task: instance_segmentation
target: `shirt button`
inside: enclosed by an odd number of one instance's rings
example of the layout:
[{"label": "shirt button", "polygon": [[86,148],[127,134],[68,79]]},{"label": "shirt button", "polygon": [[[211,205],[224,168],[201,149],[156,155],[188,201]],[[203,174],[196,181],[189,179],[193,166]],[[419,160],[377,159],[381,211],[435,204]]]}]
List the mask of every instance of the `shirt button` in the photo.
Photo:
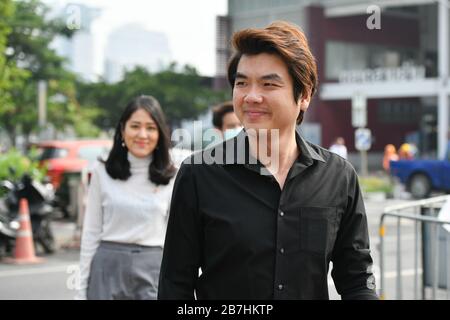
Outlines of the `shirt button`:
[{"label": "shirt button", "polygon": [[278,286],[278,290],[280,290],[280,291],[284,289],[284,285],[283,284],[279,284]]},{"label": "shirt button", "polygon": [[279,250],[281,254],[284,254],[285,251],[284,248],[280,248],[280,250]]},{"label": "shirt button", "polygon": [[284,212],[282,211],[281,210],[279,214],[282,218],[284,216]]}]

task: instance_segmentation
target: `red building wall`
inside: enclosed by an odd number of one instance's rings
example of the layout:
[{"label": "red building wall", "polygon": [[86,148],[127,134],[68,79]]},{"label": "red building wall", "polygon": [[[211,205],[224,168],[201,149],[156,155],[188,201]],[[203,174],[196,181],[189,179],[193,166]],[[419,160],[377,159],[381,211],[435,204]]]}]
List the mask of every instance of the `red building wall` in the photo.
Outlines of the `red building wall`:
[{"label": "red building wall", "polygon": [[[351,103],[348,101],[341,100],[339,101],[323,101],[320,106],[322,109],[320,114],[322,126],[322,145],[328,148],[337,136],[342,136],[345,140],[349,151],[355,151],[354,144],[354,128],[351,123]],[[404,142],[404,137],[408,134],[417,130],[418,124],[381,123],[378,121],[377,108],[379,100],[369,99],[367,104],[368,110],[368,122],[367,127],[371,129],[372,135],[374,139],[371,150],[374,151],[383,151],[386,144],[390,143],[394,144],[397,148]],[[405,99],[412,102],[413,99]]]},{"label": "red building wall", "polygon": [[361,43],[400,46],[418,48],[420,44],[419,31],[419,25],[418,20],[412,18],[408,18],[396,16],[391,16],[382,12],[381,15],[381,30],[371,30],[367,28],[366,21],[370,15],[366,15],[345,17],[332,18],[324,19],[324,27],[325,38],[329,40],[336,40]]}]

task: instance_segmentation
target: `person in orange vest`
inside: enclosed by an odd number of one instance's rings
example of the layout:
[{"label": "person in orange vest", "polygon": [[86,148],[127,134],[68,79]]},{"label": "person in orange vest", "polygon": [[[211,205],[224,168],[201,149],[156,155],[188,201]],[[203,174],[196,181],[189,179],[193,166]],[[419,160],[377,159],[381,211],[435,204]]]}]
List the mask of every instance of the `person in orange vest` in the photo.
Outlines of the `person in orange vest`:
[{"label": "person in orange vest", "polygon": [[413,154],[413,150],[412,145],[408,143],[405,143],[401,145],[399,149],[399,159],[404,160],[410,160],[414,158]]},{"label": "person in orange vest", "polygon": [[386,172],[389,172],[390,170],[390,160],[395,161],[399,160],[399,158],[396,152],[396,149],[394,145],[390,144],[389,144],[385,146],[383,161],[383,167]]}]

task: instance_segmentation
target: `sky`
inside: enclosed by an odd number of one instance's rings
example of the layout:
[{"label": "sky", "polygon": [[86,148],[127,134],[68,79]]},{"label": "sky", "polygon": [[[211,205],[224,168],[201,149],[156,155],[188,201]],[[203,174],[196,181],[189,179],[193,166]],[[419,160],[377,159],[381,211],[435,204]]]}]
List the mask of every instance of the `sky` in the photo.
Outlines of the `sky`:
[{"label": "sky", "polygon": [[[104,48],[109,33],[120,26],[131,23],[137,23],[143,25],[149,31],[156,31],[166,34],[173,59],[180,64],[190,64],[197,68],[200,74],[211,76],[215,74],[215,23],[217,15],[225,15],[227,11],[227,0],[80,0],[76,1],[60,0],[44,0],[43,2],[51,6],[55,5],[62,6],[66,4],[79,3],[102,9],[102,13],[92,26],[92,31],[99,47]],[[96,57],[99,62],[101,57]]]}]

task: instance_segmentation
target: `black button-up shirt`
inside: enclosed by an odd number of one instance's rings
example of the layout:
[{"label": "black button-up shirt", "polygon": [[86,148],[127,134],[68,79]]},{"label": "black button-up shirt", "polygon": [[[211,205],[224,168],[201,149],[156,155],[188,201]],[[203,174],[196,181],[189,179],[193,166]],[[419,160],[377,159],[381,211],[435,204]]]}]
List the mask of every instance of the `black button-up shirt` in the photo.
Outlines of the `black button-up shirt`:
[{"label": "black button-up shirt", "polygon": [[332,276],[338,292],[345,299],[376,299],[365,210],[355,171],[346,160],[320,147],[304,141],[297,132],[296,138],[300,154],[290,170],[282,190],[273,176],[268,173],[260,162],[250,156],[246,134],[243,130],[238,136],[219,145],[193,155],[183,163],[176,178],[171,205],[159,283],[158,299],[257,299],[328,299],[327,275],[330,260],[333,264]]}]

